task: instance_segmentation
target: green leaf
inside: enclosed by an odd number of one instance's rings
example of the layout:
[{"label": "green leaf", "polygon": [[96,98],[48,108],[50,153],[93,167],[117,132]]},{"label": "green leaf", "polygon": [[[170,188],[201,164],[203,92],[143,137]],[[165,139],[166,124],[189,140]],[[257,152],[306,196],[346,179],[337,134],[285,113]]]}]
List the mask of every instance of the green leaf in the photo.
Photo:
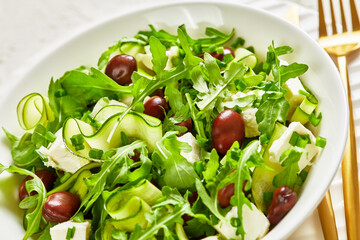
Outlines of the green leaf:
[{"label": "green leaf", "polygon": [[166,49],[165,47],[156,37],[152,36],[150,38],[150,49],[152,56],[153,69],[159,79],[163,78],[162,77],[162,72],[163,72],[168,60],[168,58],[166,54]]},{"label": "green leaf", "polygon": [[177,84],[176,82],[172,82],[168,84],[167,85],[165,89],[165,96],[169,97],[168,98],[168,100],[171,110],[175,113],[180,112],[183,106],[182,95],[180,91],[176,88],[175,84]]},{"label": "green leaf", "polygon": [[12,146],[14,146],[18,143],[19,139],[19,138],[9,132],[3,127],[2,128],[8,140]]},{"label": "green leaf", "polygon": [[[34,173],[25,169],[19,168],[15,166],[11,166],[3,170],[5,170],[10,173],[17,173],[19,174],[33,177],[34,178],[26,182],[26,188],[29,193],[34,191],[38,193],[33,197],[38,199],[35,208],[31,211],[27,213],[25,217],[26,221],[26,231],[23,240],[29,239],[32,235],[41,231],[41,223],[43,218],[42,215],[42,208],[46,200],[46,190],[40,178]],[[3,169],[4,166],[0,164]]]},{"label": "green leaf", "polygon": [[[123,96],[131,95],[131,86],[121,86],[119,85],[103,73],[95,68],[91,68],[89,74],[78,70],[74,70],[67,72],[59,79],[50,83],[48,93],[51,108],[54,113],[56,121],[52,124],[54,132],[62,126],[63,121],[68,117],[77,117],[83,114],[87,110],[89,105],[97,102],[100,98],[105,97],[115,98],[119,99]],[[56,93],[59,89],[67,93],[62,96],[57,96]]]},{"label": "green leaf", "polygon": [[296,147],[295,148],[289,149],[284,152],[280,157],[280,161],[283,161],[281,165],[284,167],[284,170],[276,175],[275,176],[273,180],[273,185],[278,188],[285,185],[288,186],[293,189],[295,185],[296,184],[300,186],[301,186],[302,182],[301,178],[298,174],[300,170],[298,165],[298,161],[300,160],[302,154],[305,154],[304,150],[300,148]]},{"label": "green leaf", "polygon": [[37,146],[33,143],[32,138],[32,134],[30,133],[25,133],[20,139],[20,140],[13,145],[11,152],[11,154],[15,164],[20,167],[30,169],[33,167],[39,166],[43,166],[42,162],[39,158],[37,153],[36,152]]},{"label": "green leaf", "polygon": [[264,161],[258,151],[259,146],[259,142],[255,140],[251,142],[240,152],[240,150],[233,147],[234,154],[241,152],[240,153],[237,169],[237,176],[234,189],[235,189],[234,197],[232,197],[230,204],[237,206],[237,214],[239,221],[240,219],[240,224],[237,228],[237,234],[240,234],[243,239],[245,236],[244,224],[242,212],[243,206],[245,204],[251,208],[250,201],[243,192],[243,188],[246,191],[250,190],[252,184],[251,169],[258,166],[264,166]]},{"label": "green leaf", "polygon": [[188,144],[178,141],[176,136],[176,132],[167,132],[161,140],[157,143],[156,148],[152,155],[152,158],[156,167],[165,172],[161,177],[167,186],[176,187],[179,191],[183,191],[194,188],[195,181],[198,177],[191,163],[188,162],[180,153],[181,151],[186,152],[190,152],[191,148]]},{"label": "green leaf", "polygon": [[214,149],[212,149],[209,160],[206,165],[205,171],[203,172],[204,180],[208,182],[215,178],[218,169],[220,165],[219,162],[219,157],[216,150]]},{"label": "green leaf", "polygon": [[[273,132],[275,125],[276,122],[279,121],[285,123],[287,114],[290,107],[290,106],[289,102],[284,98],[286,97],[279,97],[281,98],[270,99],[272,98],[267,99],[259,106],[258,110],[255,115],[258,126],[259,131],[263,134],[268,134],[268,136],[271,136]],[[264,95],[263,98],[264,100]]]},{"label": "green leaf", "polygon": [[298,76],[303,74],[308,70],[308,66],[305,64],[293,63],[291,64],[286,66],[284,65],[280,66],[281,82],[281,86],[289,79],[298,77]]},{"label": "green leaf", "polygon": [[[224,76],[224,80],[222,81],[218,84],[216,83],[210,84],[209,88],[209,92],[205,94],[199,94],[199,99],[200,97],[201,101],[198,101],[196,104],[202,112],[208,111],[212,111],[215,105],[216,101],[221,101],[224,97],[222,94],[224,90],[228,87],[228,85],[236,79],[238,79],[242,77],[245,73],[247,69],[242,63],[232,62],[229,67],[229,68],[225,70]],[[208,69],[208,71],[215,72],[219,69],[217,67],[215,70],[213,65],[208,65],[209,67],[213,69]]]},{"label": "green leaf", "polygon": [[213,191],[210,197],[206,190],[206,189],[203,185],[199,179],[196,179],[196,188],[197,192],[203,203],[219,220],[227,221],[223,215],[220,212],[218,208],[217,195],[215,191]]}]

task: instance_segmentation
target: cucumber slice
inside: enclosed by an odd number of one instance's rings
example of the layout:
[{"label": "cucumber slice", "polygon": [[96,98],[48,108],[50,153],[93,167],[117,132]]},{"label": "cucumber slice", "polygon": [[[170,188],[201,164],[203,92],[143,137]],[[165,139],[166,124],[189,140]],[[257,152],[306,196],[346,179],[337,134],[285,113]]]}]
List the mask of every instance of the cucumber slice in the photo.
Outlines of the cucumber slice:
[{"label": "cucumber slice", "polygon": [[68,191],[73,185],[73,184],[77,179],[80,174],[84,171],[90,170],[101,166],[101,163],[99,162],[92,162],[84,166],[78,170],[73,174],[67,180],[57,187],[47,193],[47,196],[53,193],[63,191]]},{"label": "cucumber slice", "polygon": [[244,48],[240,48],[242,47],[235,49],[234,54],[235,54],[235,58],[232,60],[238,62],[240,61],[245,65],[252,69],[256,66],[258,61],[256,55],[250,51]]},{"label": "cucumber slice", "polygon": [[87,186],[84,179],[89,177],[93,174],[88,170],[83,170],[79,175],[75,183],[69,191],[69,192],[74,194],[78,196],[82,201],[88,191],[88,187]]},{"label": "cucumber slice", "polygon": [[136,196],[140,198],[146,202],[150,206],[154,205],[155,201],[162,197],[162,192],[155,186],[147,180],[145,180],[134,186],[128,189],[122,190],[124,189],[117,189],[112,192],[106,199],[106,204],[115,205],[115,203],[122,204],[122,202],[126,202],[127,200],[133,196]]},{"label": "cucumber slice", "polygon": [[147,180],[144,180],[138,184],[127,189],[118,188],[111,192],[104,192],[103,196],[105,203],[105,209],[113,219],[111,221],[112,225],[119,230],[133,231],[137,223],[144,229],[147,225],[147,221],[145,218],[145,213],[150,212],[151,207],[150,206],[154,204],[156,200],[162,197],[162,192]]},{"label": "cucumber slice", "polygon": [[19,123],[22,128],[27,131],[32,131],[40,123],[46,127],[48,122],[54,121],[54,116],[49,105],[49,102],[47,98],[38,93],[32,93],[28,95],[21,99],[17,107],[17,114]]},{"label": "cucumber slice", "polygon": [[139,53],[144,53],[144,46],[136,43],[124,43],[120,48],[120,52],[121,54],[125,54],[130,55],[134,57]]},{"label": "cucumber slice", "polygon": [[253,173],[252,180],[252,194],[256,205],[262,212],[266,212],[270,204],[264,200],[264,193],[270,192],[274,192],[275,188],[272,184],[273,179],[275,175],[282,171],[283,167],[280,164],[269,161],[269,150],[274,141],[281,137],[282,134],[286,131],[287,127],[279,123],[277,123],[274,130],[273,134],[270,139],[270,140],[265,149],[263,156],[265,166],[269,167],[270,169],[260,167],[256,167]]},{"label": "cucumber slice", "polygon": [[145,229],[148,223],[145,217],[145,213],[149,213],[151,208],[146,202],[135,196],[133,196],[119,208],[114,208],[107,204],[107,211],[112,218],[111,222],[114,227],[119,230],[134,231],[137,224],[142,228]]},{"label": "cucumber slice", "polygon": [[[70,118],[65,121],[63,129],[63,138],[68,148],[74,153],[82,157],[89,158],[89,152],[91,148],[100,149],[104,151],[121,146],[122,145],[121,138],[121,132],[125,133],[128,138],[143,139],[147,144],[148,149],[150,153],[155,149],[156,142],[162,138],[162,125],[160,120],[145,114],[134,112],[129,112],[119,123],[118,118],[127,107],[116,105],[108,105],[101,109],[95,117],[95,120],[99,120],[104,121],[102,125],[96,132],[92,126],[78,119]],[[71,137],[80,134],[84,137],[84,149],[77,151],[71,142]],[[112,135],[111,139],[108,138]]]}]

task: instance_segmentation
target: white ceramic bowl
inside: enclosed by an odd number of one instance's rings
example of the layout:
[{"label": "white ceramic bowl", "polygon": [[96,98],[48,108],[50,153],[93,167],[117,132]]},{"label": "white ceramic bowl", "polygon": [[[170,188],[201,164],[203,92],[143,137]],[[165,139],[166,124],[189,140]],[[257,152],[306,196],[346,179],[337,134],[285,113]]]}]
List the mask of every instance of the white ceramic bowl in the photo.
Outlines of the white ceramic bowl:
[{"label": "white ceramic bowl", "polygon": [[[287,215],[264,239],[268,240],[272,239],[276,240],[288,237],[315,208],[328,188],[341,160],[345,143],[347,130],[348,110],[344,89],[341,83],[336,67],[328,56],[318,45],[315,41],[298,28],[267,12],[234,3],[219,0],[209,1],[188,2],[164,5],[142,10],[117,17],[97,25],[68,40],[48,54],[29,71],[23,77],[0,103],[0,126],[6,127],[10,132],[17,133],[21,132],[16,120],[16,105],[22,97],[31,92],[38,92],[46,94],[49,81],[51,77],[58,78],[66,71],[82,65],[88,65],[95,66],[99,56],[105,49],[123,36],[132,36],[139,30],[148,29],[148,25],[152,24],[158,29],[165,29],[175,33],[178,25],[185,24],[193,37],[197,37],[202,35],[206,26],[216,27],[228,33],[234,27],[237,35],[246,39],[246,44],[254,46],[258,55],[265,57],[268,45],[274,40],[276,46],[289,45],[296,50],[285,60],[306,63],[310,68],[302,79],[318,98],[320,102],[318,110],[322,112],[323,118],[319,131],[320,135],[327,138],[327,146],[312,167],[296,205]],[[19,183],[19,178],[2,173],[0,180],[0,230],[2,238],[9,239],[21,239],[23,235],[21,212],[17,207],[17,187]],[[1,133],[0,149],[1,157],[0,162],[6,165],[11,164],[10,148],[6,141],[3,133]]]}]

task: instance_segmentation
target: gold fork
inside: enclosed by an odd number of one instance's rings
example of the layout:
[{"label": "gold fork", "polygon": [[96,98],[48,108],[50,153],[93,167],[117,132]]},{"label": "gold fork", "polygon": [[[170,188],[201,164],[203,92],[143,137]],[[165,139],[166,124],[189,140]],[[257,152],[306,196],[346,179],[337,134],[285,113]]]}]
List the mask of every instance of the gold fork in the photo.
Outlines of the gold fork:
[{"label": "gold fork", "polygon": [[326,27],[322,3],[322,0],[318,0],[319,12],[319,44],[331,55],[337,57],[337,62],[340,74],[347,92],[349,107],[349,132],[342,164],[343,189],[345,208],[345,214],[347,233],[347,239],[352,240],[360,240],[360,212],[359,191],[358,168],[357,164],[356,145],[355,132],[353,116],[353,110],[351,96],[351,92],[347,69],[347,57],[351,54],[360,49],[360,24],[354,0],[350,0],[350,4],[352,24],[352,32],[348,31],[346,23],[342,0],[339,0],[341,16],[342,33],[338,33],[332,0],[330,0],[330,6],[332,22],[332,35],[328,35]]}]

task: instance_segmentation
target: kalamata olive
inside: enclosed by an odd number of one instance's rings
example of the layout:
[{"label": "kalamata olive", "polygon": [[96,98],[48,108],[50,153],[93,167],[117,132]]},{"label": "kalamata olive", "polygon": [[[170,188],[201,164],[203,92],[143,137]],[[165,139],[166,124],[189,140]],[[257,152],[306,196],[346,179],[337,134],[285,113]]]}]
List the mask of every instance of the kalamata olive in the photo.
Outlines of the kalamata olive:
[{"label": "kalamata olive", "polygon": [[181,126],[188,128],[187,129],[187,131],[180,134],[178,135],[180,136],[184,135],[186,133],[191,131],[192,127],[192,120],[190,117],[189,119],[181,121],[181,122],[176,125]]},{"label": "kalamata olive", "polygon": [[133,152],[135,153],[131,156],[128,157],[133,160],[135,162],[141,161],[140,160],[140,153],[135,149]]},{"label": "kalamata olive", "polygon": [[216,58],[221,61],[223,60],[224,56],[228,54],[232,54],[233,57],[235,57],[235,55],[231,48],[225,47],[224,48],[223,53],[217,53],[216,51],[210,54],[215,58]]},{"label": "kalamata olive", "polygon": [[245,127],[243,118],[240,114],[233,110],[225,110],[219,114],[215,119],[212,126],[212,133],[213,143],[215,148],[219,153],[224,154],[228,151],[234,142],[237,141],[241,144],[241,142],[245,137]]},{"label": "kalamata olive", "polygon": [[164,120],[165,116],[165,112],[163,112],[168,110],[168,105],[164,98],[158,96],[154,96],[145,102],[144,106],[145,108],[144,113],[151,116],[155,117],[161,120],[161,121]]},{"label": "kalamata olive", "polygon": [[[40,170],[39,170],[34,173],[40,178],[44,185],[47,191],[49,191],[53,186],[53,184],[56,178],[55,174],[52,171],[46,169]],[[19,197],[20,201],[29,196],[25,186],[25,183],[30,180],[34,178],[30,176],[27,176],[22,182],[19,187]],[[35,195],[36,193],[37,192],[33,191],[29,194],[31,195]]]},{"label": "kalamata olive", "polygon": [[43,207],[42,212],[43,217],[47,220],[51,222],[63,222],[67,221],[75,214],[78,209],[80,205],[80,199],[75,195],[71,193],[67,192],[57,192],[48,196],[48,197]]},{"label": "kalamata olive", "polygon": [[105,70],[105,74],[116,82],[120,85],[126,85],[132,83],[131,76],[133,72],[137,70],[137,63],[134,57],[129,55],[123,54],[119,55],[117,55],[112,58],[107,65]]},{"label": "kalamata olive", "polygon": [[164,98],[165,95],[164,91],[165,93],[165,86],[164,88],[155,90],[154,92],[150,94],[151,98],[153,96],[158,96]]},{"label": "kalamata olive", "polygon": [[234,188],[234,183],[232,183],[227,186],[223,188],[218,191],[218,201],[220,206],[222,207],[226,207],[230,205],[230,200],[231,198],[234,194],[235,189]]},{"label": "kalamata olive", "polygon": [[271,224],[272,225],[276,225],[292,208],[295,204],[297,200],[297,196],[295,192],[287,186],[283,186],[281,187],[280,187],[274,192],[272,201],[268,210],[267,217]]}]

